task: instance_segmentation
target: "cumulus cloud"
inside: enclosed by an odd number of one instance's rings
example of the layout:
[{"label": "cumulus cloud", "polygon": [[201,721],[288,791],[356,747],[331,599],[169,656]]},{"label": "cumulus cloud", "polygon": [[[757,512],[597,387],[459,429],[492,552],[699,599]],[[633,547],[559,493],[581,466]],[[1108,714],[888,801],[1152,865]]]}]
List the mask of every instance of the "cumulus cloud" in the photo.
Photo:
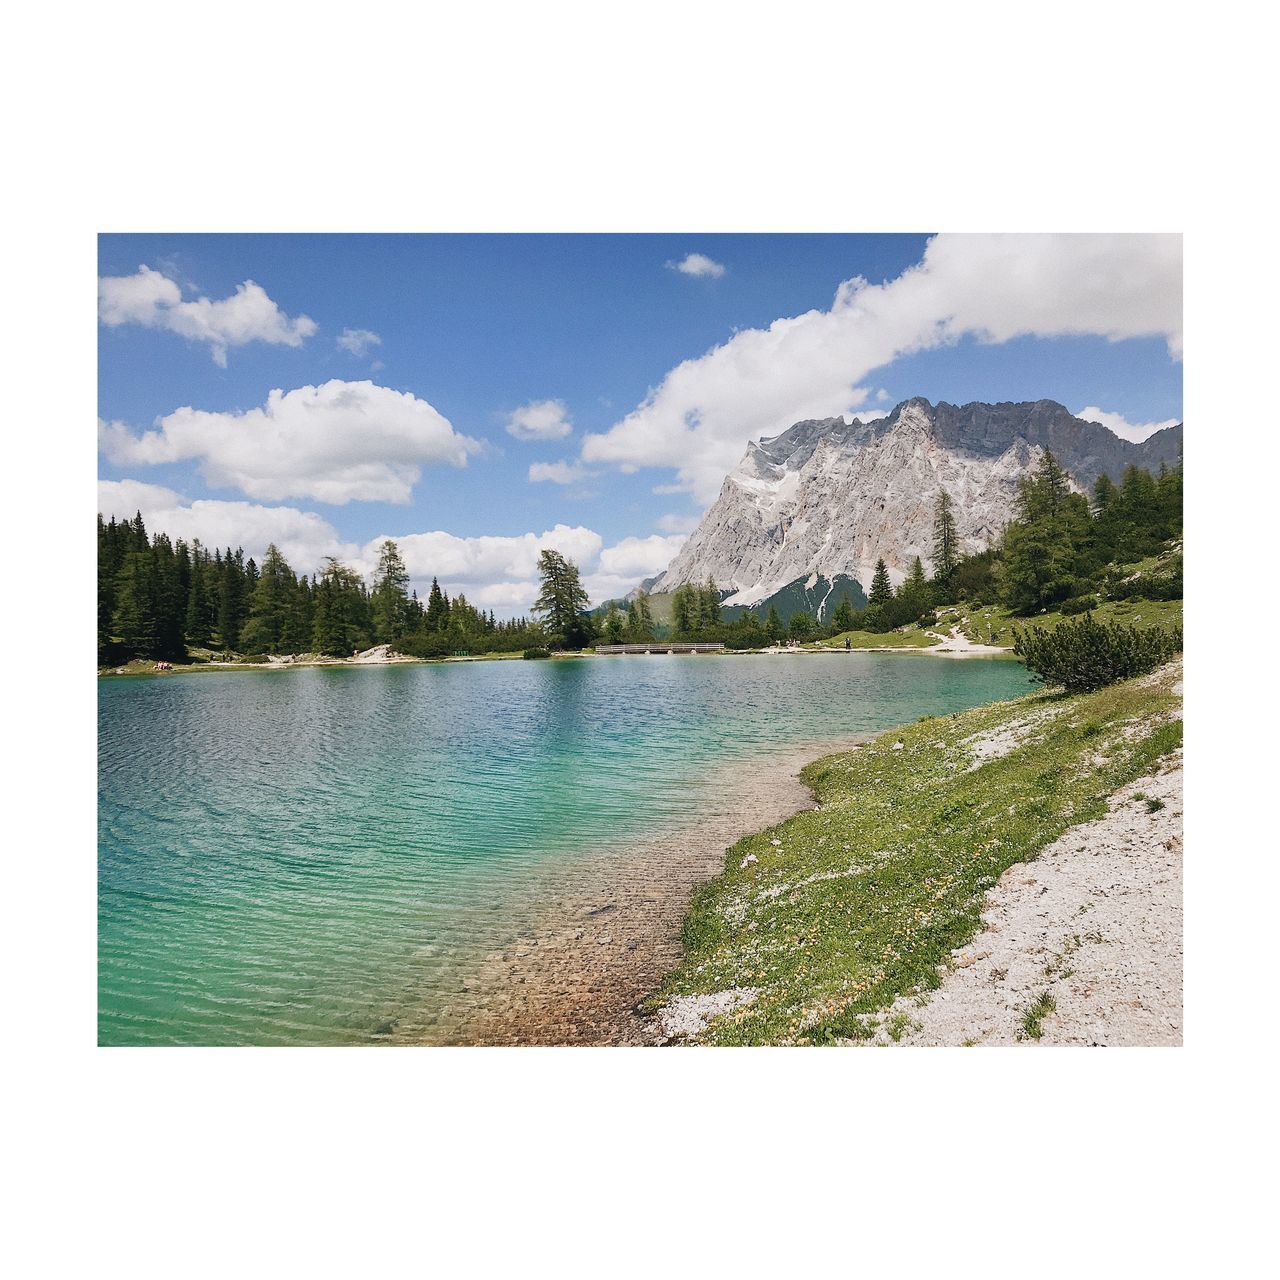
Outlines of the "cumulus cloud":
[{"label": "cumulus cloud", "polygon": [[577,464],[564,461],[550,463],[536,463],[529,465],[528,478],[530,482],[549,482],[561,485],[567,485],[582,479],[588,474],[584,468]]},{"label": "cumulus cloud", "polygon": [[128,324],[171,331],[194,341],[208,343],[215,363],[225,368],[228,348],[255,341],[297,347],[316,332],[317,324],[304,314],[291,318],[253,280],[245,280],[230,297],[215,301],[203,296],[184,302],[179,284],[144,264],[131,276],[99,278],[99,321],[110,328]]},{"label": "cumulus cloud", "polygon": [[1076,416],[1082,420],[1101,424],[1123,439],[1137,443],[1142,441],[1159,431],[1177,425],[1180,420],[1175,418],[1159,422],[1139,423],[1131,423],[1118,413],[1105,411],[1095,406],[1090,406],[1076,412]]},{"label": "cumulus cloud", "polygon": [[[599,534],[584,527],[559,524],[541,534],[527,533],[522,535],[461,537],[441,531],[406,534],[395,538],[411,577],[429,579],[433,576],[458,584],[484,584],[518,579],[532,583],[537,579],[538,554],[545,548],[556,549],[579,565],[593,563],[600,554],[604,542]],[[382,535],[369,545],[373,548],[379,547],[388,535]]]},{"label": "cumulus cloud", "polygon": [[382,534],[362,544],[347,542],[321,515],[291,507],[208,499],[189,501],[171,488],[128,479],[99,482],[98,509],[105,518],[130,519],[140,510],[149,530],[192,541],[198,539],[209,548],[240,547],[260,562],[269,543],[275,543],[297,573],[315,573],[328,555],[336,557],[370,579],[378,562],[380,548],[390,535],[397,543],[415,589],[424,597],[434,576],[452,597],[462,592],[474,605],[506,615],[529,612],[539,590],[537,559],[544,548],[555,548],[579,566],[593,603],[628,592],[641,579],[664,570],[684,542],[684,537],[627,538],[607,548],[598,532],[585,527],[559,524],[541,533],[463,537],[442,531]]},{"label": "cumulus cloud", "polygon": [[337,505],[356,500],[407,503],[424,464],[447,463],[460,467],[481,444],[455,432],[450,423],[425,400],[369,382],[331,381],[323,385],[270,391],[266,405],[243,412],[207,412],[184,406],[161,419],[156,429],[136,435],[120,422],[100,426],[100,446],[108,458],[120,465],[154,464],[196,460],[210,486],[237,488],[251,498],[275,500],[299,496]]},{"label": "cumulus cloud", "polygon": [[507,415],[506,431],[518,440],[529,441],[562,439],[571,434],[573,428],[564,402],[556,399],[529,402]]},{"label": "cumulus cloud", "polygon": [[382,341],[379,335],[371,330],[345,328],[335,341],[338,347],[357,357],[364,357],[373,346],[380,346]]},{"label": "cumulus cloud", "polygon": [[725,274],[726,267],[707,256],[700,253],[690,253],[678,261],[670,261],[665,264],[668,268],[684,274],[696,277],[719,278]]},{"label": "cumulus cloud", "polygon": [[692,533],[700,522],[700,517],[696,515],[681,515],[673,513],[667,513],[658,518],[657,524],[660,529],[667,533]]},{"label": "cumulus cloud", "polygon": [[585,437],[583,461],[606,463],[627,471],[649,466],[675,468],[680,486],[706,503],[714,499],[725,473],[738,462],[749,440],[780,432],[797,420],[855,413],[872,397],[859,381],[900,356],[973,336],[983,342],[1002,342],[1021,335],[1052,336],[1095,334],[1114,340],[1146,336],[1163,336],[1173,357],[1181,356],[1181,237],[1176,235],[1006,234],[933,236],[920,263],[882,286],[855,277],[840,284],[831,308],[778,319],[766,329],[744,329],[719,346],[670,370],[639,406],[605,432]]},{"label": "cumulus cloud", "polygon": [[210,548],[243,547],[246,553],[260,561],[268,545],[274,542],[297,572],[313,573],[329,554],[352,563],[362,554],[358,545],[344,542],[333,527],[318,514],[289,507],[269,507],[241,501],[199,500],[188,502],[171,488],[129,480],[99,482],[98,509],[105,518],[131,519],[139,510],[150,533],[164,532],[174,539],[199,540]]}]

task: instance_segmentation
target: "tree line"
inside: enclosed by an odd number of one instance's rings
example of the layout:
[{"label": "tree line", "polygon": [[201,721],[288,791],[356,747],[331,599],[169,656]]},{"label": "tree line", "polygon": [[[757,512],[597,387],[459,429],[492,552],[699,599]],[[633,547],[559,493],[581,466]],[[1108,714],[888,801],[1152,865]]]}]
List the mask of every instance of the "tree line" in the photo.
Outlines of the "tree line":
[{"label": "tree line", "polygon": [[593,615],[576,566],[555,549],[539,553],[541,588],[530,617],[502,621],[472,606],[461,593],[451,600],[434,578],[425,604],[416,595],[395,541],[385,540],[369,586],[357,571],[330,556],[316,574],[296,574],[274,543],[258,564],[240,548],[213,548],[147,531],[140,513],[131,520],[98,519],[98,654],[104,665],[136,658],[182,660],[193,649],[258,656],[274,653],[314,653],[341,657],[383,642],[418,658],[501,651],[586,648],[596,642],[720,641],[730,648],[754,648],[788,639],[805,641],[857,630],[884,633],[913,622],[929,624],[940,605],[999,603],[1024,616],[1050,608],[1082,613],[1101,598],[1182,598],[1181,556],[1159,574],[1134,574],[1120,568],[1154,555],[1182,537],[1182,467],[1162,467],[1157,475],[1131,465],[1118,485],[1103,475],[1088,498],[1076,491],[1052,454],[1045,450],[1035,470],[1020,482],[1015,515],[995,544],[976,554],[961,555],[952,498],[944,491],[935,504],[932,576],[916,556],[905,579],[895,590],[883,558],[875,566],[865,608],[857,609],[845,593],[825,622],[800,611],[784,623],[775,605],[762,612],[748,609],[726,622],[716,582],[683,585],[671,595],[672,624],[656,624],[648,597],[641,593],[622,608],[612,600],[601,618]]},{"label": "tree line", "polygon": [[451,600],[434,578],[425,604],[409,586],[409,576],[395,542],[383,542],[371,586],[354,569],[329,556],[317,574],[296,574],[275,544],[268,547],[260,566],[240,548],[213,549],[160,533],[149,535],[140,512],[132,520],[98,519],[98,583],[97,633],[99,663],[112,664],[135,658],[181,661],[194,649],[252,656],[310,653],[342,657],[377,644],[391,644],[399,651],[422,657],[515,650],[545,643],[545,630],[538,622],[523,617],[505,621],[472,606],[461,592]]}]

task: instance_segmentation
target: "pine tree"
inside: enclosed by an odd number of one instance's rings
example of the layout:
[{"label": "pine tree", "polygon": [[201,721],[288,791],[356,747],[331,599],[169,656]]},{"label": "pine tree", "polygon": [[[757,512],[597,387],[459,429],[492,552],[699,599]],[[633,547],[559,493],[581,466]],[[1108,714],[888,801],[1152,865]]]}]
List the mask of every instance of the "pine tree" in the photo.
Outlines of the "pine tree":
[{"label": "pine tree", "polygon": [[641,593],[630,602],[627,613],[626,638],[629,643],[646,643],[654,640],[654,624],[647,594]]},{"label": "pine tree", "polygon": [[935,511],[933,554],[934,576],[941,582],[949,581],[959,560],[959,545],[951,498],[944,489],[939,495]]},{"label": "pine tree", "polygon": [[367,643],[369,624],[369,606],[363,584],[358,574],[332,557],[327,557],[314,593],[313,647],[316,651],[336,656],[349,656]]},{"label": "pine tree", "polygon": [[885,605],[891,602],[893,598],[893,590],[886,564],[882,558],[877,560],[868,599],[871,605]]},{"label": "pine tree", "polygon": [[702,594],[701,626],[704,631],[720,627],[722,620],[720,594],[713,577],[709,578]]},{"label": "pine tree", "polygon": [[285,649],[285,633],[295,601],[296,587],[293,572],[276,545],[272,543],[268,546],[261,571],[258,576],[250,602],[249,617],[243,629],[242,643],[248,653],[278,653]]},{"label": "pine tree", "polygon": [[186,603],[182,587],[177,556],[167,535],[160,533],[155,536],[152,549],[154,592],[153,600],[154,618],[154,635],[153,656],[168,660],[178,660],[185,656],[184,632]]},{"label": "pine tree", "polygon": [[446,598],[440,588],[437,579],[433,577],[425,615],[425,624],[428,631],[435,632],[441,632],[445,630],[448,624],[449,606]]},{"label": "pine tree", "polygon": [[815,624],[813,619],[806,611],[799,611],[791,616],[788,628],[791,638],[801,641],[809,639],[815,631]]},{"label": "pine tree", "polygon": [[156,642],[156,587],[154,559],[149,549],[127,551],[115,584],[115,607],[112,628],[132,657],[154,657]]},{"label": "pine tree", "polygon": [[696,625],[696,613],[690,587],[686,584],[677,588],[672,596],[672,633],[675,638],[683,639],[688,637]]},{"label": "pine tree", "polygon": [[204,648],[209,642],[212,630],[212,612],[208,589],[208,556],[198,541],[193,543],[191,571],[188,589],[184,627],[187,644]]},{"label": "pine tree", "polygon": [[832,624],[835,633],[841,633],[853,629],[855,620],[853,608],[849,596],[845,592],[833,615]]},{"label": "pine tree", "polygon": [[540,615],[550,634],[553,647],[580,648],[593,637],[593,629],[587,612],[589,598],[581,583],[578,568],[558,551],[549,548],[541,551],[538,566],[542,582],[541,591],[534,605],[534,612]]},{"label": "pine tree", "polygon": [[764,627],[766,634],[771,642],[775,643],[784,637],[785,631],[780,615],[775,604],[770,604],[766,618]]},{"label": "pine tree", "polygon": [[407,629],[410,612],[408,592],[409,576],[396,543],[388,538],[382,545],[374,578],[372,597],[374,636],[377,643],[394,643],[399,641]]},{"label": "pine tree", "polygon": [[610,601],[606,615],[604,629],[607,642],[611,645],[621,644],[624,631],[624,619],[622,613],[618,610],[616,601]]}]

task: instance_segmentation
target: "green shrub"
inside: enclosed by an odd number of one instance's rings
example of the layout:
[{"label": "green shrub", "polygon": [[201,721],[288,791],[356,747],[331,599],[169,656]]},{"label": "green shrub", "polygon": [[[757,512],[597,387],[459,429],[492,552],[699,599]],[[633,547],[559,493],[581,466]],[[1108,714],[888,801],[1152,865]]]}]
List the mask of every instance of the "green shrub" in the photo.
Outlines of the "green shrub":
[{"label": "green shrub", "polygon": [[1170,659],[1183,648],[1181,627],[1171,630],[1155,627],[1141,629],[1116,623],[1099,624],[1091,612],[1074,622],[1064,622],[1052,629],[1034,627],[1015,631],[1014,653],[1023,658],[1028,668],[1048,684],[1062,686],[1069,692],[1089,691],[1151,671]]},{"label": "green shrub", "polygon": [[523,659],[530,660],[548,659],[552,656],[549,649],[541,647],[532,647],[524,650],[523,655]]},{"label": "green shrub", "polygon": [[1063,601],[1058,610],[1065,616],[1071,616],[1090,611],[1096,606],[1097,600],[1092,596],[1076,596]]}]

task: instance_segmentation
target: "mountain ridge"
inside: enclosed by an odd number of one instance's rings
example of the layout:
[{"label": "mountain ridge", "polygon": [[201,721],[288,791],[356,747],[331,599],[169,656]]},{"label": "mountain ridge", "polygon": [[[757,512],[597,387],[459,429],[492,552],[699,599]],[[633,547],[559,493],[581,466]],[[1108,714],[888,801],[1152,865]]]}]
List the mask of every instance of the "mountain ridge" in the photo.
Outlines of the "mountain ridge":
[{"label": "mountain ridge", "polygon": [[799,421],[777,435],[749,443],[741,463],[727,475],[717,498],[668,568],[650,583],[655,593],[711,578],[731,593],[725,603],[748,606],[803,578],[849,576],[866,586],[877,559],[884,558],[894,581],[902,581],[916,555],[931,569],[932,527],[937,495],[945,488],[952,498],[962,552],[973,554],[993,542],[1013,514],[1019,480],[1034,466],[1044,449],[1051,449],[1078,488],[1088,490],[1102,473],[1117,481],[1130,463],[1152,469],[1178,461],[1183,425],[1163,429],[1139,444],[1121,439],[1103,425],[1078,418],[1055,400],[954,404],[913,397],[899,403],[884,417],[867,423],[836,418]]}]

